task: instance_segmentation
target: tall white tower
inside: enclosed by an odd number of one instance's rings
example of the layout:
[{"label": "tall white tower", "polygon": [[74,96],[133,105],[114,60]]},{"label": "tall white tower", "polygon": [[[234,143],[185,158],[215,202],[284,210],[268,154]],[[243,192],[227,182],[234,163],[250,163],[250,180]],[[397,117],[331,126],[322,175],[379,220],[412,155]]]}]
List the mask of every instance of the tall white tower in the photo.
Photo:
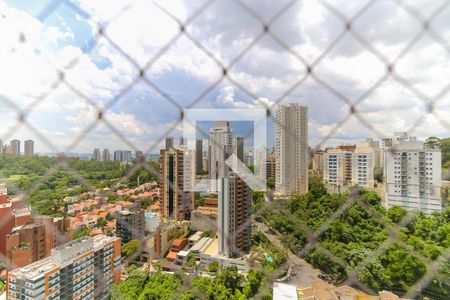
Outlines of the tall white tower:
[{"label": "tall white tower", "polygon": [[275,143],[276,169],[276,176],[275,193],[284,195],[303,194],[308,191],[308,108],[300,105],[291,103],[291,104],[279,106],[276,115],[276,139]]}]

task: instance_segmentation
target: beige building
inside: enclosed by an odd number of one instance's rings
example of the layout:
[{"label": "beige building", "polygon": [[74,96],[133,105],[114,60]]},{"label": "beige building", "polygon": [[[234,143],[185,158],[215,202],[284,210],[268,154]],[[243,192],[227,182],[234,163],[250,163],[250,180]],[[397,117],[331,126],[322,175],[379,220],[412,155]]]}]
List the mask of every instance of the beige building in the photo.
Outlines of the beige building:
[{"label": "beige building", "polygon": [[160,155],[160,160],[161,198],[162,202],[161,211],[163,218],[173,218],[178,221],[187,220],[191,219],[191,213],[194,207],[194,193],[193,188],[195,177],[195,151],[185,149],[182,146],[176,149],[172,147],[167,150],[161,150]]},{"label": "beige building", "polygon": [[327,149],[323,156],[324,162],[323,180],[328,184],[341,187],[348,186],[360,186],[368,188],[373,188],[374,184],[373,163],[373,153],[366,148],[357,148],[353,146],[340,146],[334,149]]},{"label": "beige building", "polygon": [[21,151],[20,141],[15,139],[10,141],[9,154],[14,155],[20,155]]},{"label": "beige building", "polygon": [[24,155],[29,156],[33,156],[34,154],[34,141],[32,140],[26,140],[24,143]]},{"label": "beige building", "polygon": [[251,213],[252,197],[250,188],[247,185],[239,176],[234,175],[230,175],[226,178],[224,178],[220,181],[219,188],[218,215],[218,229],[219,253],[227,257],[237,257],[249,251],[251,246]]},{"label": "beige building", "polygon": [[321,176],[323,175],[324,163],[324,151],[320,150],[316,150],[318,151],[314,151],[313,156],[312,167],[313,175],[317,176]]},{"label": "beige building", "polygon": [[275,146],[276,168],[275,193],[283,195],[305,194],[308,190],[308,108],[297,104],[292,103],[285,105],[280,105],[277,110],[276,115],[276,135]]}]

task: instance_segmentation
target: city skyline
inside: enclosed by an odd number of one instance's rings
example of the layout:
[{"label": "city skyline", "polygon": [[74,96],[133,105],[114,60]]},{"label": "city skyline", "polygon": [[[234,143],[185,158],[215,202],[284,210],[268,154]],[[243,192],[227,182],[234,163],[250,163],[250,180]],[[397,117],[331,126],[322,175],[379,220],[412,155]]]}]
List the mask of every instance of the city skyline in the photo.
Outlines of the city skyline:
[{"label": "city skyline", "polygon": [[198,1],[132,0],[50,0],[34,1],[0,0],[0,249],[0,299],[222,299],[357,300],[450,299],[450,80],[450,0],[425,1],[265,0]]}]

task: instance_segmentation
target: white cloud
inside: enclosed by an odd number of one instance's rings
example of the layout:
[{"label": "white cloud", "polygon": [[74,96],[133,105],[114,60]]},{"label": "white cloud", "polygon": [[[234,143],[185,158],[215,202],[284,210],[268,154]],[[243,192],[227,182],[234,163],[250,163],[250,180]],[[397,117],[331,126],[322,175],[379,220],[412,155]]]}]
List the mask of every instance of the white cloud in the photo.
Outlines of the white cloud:
[{"label": "white cloud", "polygon": [[[74,12],[75,23],[68,22],[63,14],[56,13],[61,26],[45,24],[26,13],[1,2],[0,31],[2,42],[0,46],[0,93],[23,108],[48,91],[58,75],[55,69],[61,68],[74,58],[79,57],[78,63],[72,70],[65,70],[67,81],[99,106],[103,107],[138,76],[136,68],[102,37],[90,54],[83,54],[80,47],[66,42],[74,40],[77,33],[76,22],[90,25],[92,33],[96,31],[96,22],[106,22],[116,16],[105,33],[142,67],[179,31],[179,25],[150,1],[79,1],[80,6],[94,16],[88,22]],[[306,66],[268,36],[257,43],[228,70],[229,76],[252,94],[254,99],[226,80],[208,95],[196,106],[244,107],[277,107],[275,101],[283,96],[282,103],[297,102],[309,107],[311,140],[318,141],[329,133],[350,109],[346,104],[320,84],[309,78],[302,85],[286,94],[288,90],[306,74]],[[185,37],[181,37],[155,63],[146,75],[183,106],[223,75],[217,63]],[[227,66],[262,30],[261,23],[233,2],[219,1],[207,8],[186,29],[196,40]],[[148,143],[157,141],[164,132],[176,123],[177,108],[160,97],[146,85],[139,84],[106,113],[104,117],[135,144],[145,148]],[[294,5],[271,25],[271,31],[287,44],[291,50],[311,63],[317,58],[343,29],[345,24],[317,1],[302,1]],[[348,33],[345,38],[312,69],[316,75],[353,102],[386,73],[386,66]],[[383,133],[408,130],[425,111],[425,104],[406,88],[390,77],[357,106],[362,117]],[[33,124],[51,137],[68,145],[73,135],[82,131],[96,116],[96,109],[66,87],[62,86],[53,91],[45,101],[36,106],[30,117]],[[353,23],[354,29],[365,36],[372,44],[390,59],[394,58],[408,43],[417,30],[417,22],[401,8],[386,0],[378,2]],[[424,37],[395,65],[395,70],[416,88],[430,97],[437,95],[448,83],[450,68],[448,53],[430,37]],[[190,1],[158,2],[181,20],[186,20],[201,4]],[[335,133],[338,139],[356,139],[373,134],[353,118]],[[245,2],[267,21],[287,2],[259,1]],[[448,135],[448,129],[432,116],[417,128],[416,133],[423,138],[429,135]],[[105,127],[101,126],[80,145],[80,149],[88,149],[96,143],[121,142],[113,138],[107,140],[100,134],[111,135]],[[365,3],[341,1],[332,3],[350,18]],[[442,120],[450,119],[448,101],[444,97],[435,108]],[[432,27],[445,37],[450,33],[448,22],[438,21]],[[432,11],[426,1],[416,1],[415,5],[426,15]],[[8,128],[16,121],[13,117],[1,119],[1,128]],[[19,43],[19,33],[24,32],[25,43]]]}]

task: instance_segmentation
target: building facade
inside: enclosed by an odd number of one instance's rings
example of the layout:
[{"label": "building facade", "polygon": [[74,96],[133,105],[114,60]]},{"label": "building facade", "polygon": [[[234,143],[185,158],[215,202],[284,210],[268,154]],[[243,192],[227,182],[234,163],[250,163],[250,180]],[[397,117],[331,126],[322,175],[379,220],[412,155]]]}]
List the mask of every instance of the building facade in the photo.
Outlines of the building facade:
[{"label": "building facade", "polygon": [[196,174],[201,174],[203,171],[203,142],[200,138],[199,140],[196,140],[195,161],[196,170]]},{"label": "building facade", "polygon": [[9,198],[7,194],[7,187],[3,182],[0,186],[0,218],[1,222],[0,231],[0,253],[2,257],[7,257],[6,244],[6,236],[11,232],[14,227],[22,225],[32,217],[28,217],[25,221],[23,218],[18,219],[15,214],[15,212],[22,209],[26,207],[26,202],[21,198]]},{"label": "building facade", "polygon": [[280,105],[277,110],[276,115],[276,137],[275,142],[276,170],[275,193],[284,195],[303,194],[308,191],[308,108],[292,103],[287,105]]},{"label": "building facade", "polygon": [[21,151],[21,142],[18,140],[15,139],[10,141],[9,154],[14,155],[20,155]]},{"label": "building facade", "polygon": [[229,158],[233,152],[233,134],[228,121],[215,121],[212,127],[209,131],[209,175],[211,182],[210,192],[218,192],[218,183],[220,179],[226,177],[228,173],[228,167],[225,162]]},{"label": "building facade", "polygon": [[276,170],[276,160],[274,155],[270,155],[265,158],[261,160],[260,164],[259,173],[260,176],[266,178],[275,178]]},{"label": "building facade", "polygon": [[110,152],[108,148],[104,148],[106,149],[103,149],[102,158],[103,161],[109,161],[111,160],[111,156]]},{"label": "building facade", "polygon": [[173,137],[169,137],[165,139],[165,150],[169,150],[170,148],[174,146],[174,139]]},{"label": "building facade", "polygon": [[100,161],[101,159],[100,149],[99,148],[95,148],[93,151],[93,155],[92,159],[96,161]]},{"label": "building facade", "polygon": [[28,222],[20,226],[14,227],[11,232],[6,237],[7,266],[9,269],[14,268],[22,267],[36,261],[43,259],[51,254],[51,249],[66,243],[71,240],[72,237],[68,230],[70,223],[69,221],[62,218],[55,219],[49,216],[38,216],[34,218],[34,222]]},{"label": "building facade", "polygon": [[231,175],[220,180],[219,189],[218,231],[218,240],[219,253],[227,257],[236,257],[248,252],[251,245],[251,207],[252,199],[251,190],[239,176]]},{"label": "building facade", "polygon": [[32,140],[26,140],[24,143],[24,155],[29,156],[33,156],[34,154],[34,141]]},{"label": "building facade", "polygon": [[401,139],[393,139],[392,146],[384,151],[384,172],[385,182],[386,204],[387,208],[397,205],[412,211],[421,211],[428,214],[442,211],[442,204],[440,191],[441,187],[441,153],[440,149],[428,149],[424,148],[423,142],[417,140],[413,137],[397,134]]},{"label": "building facade", "polygon": [[144,211],[140,207],[139,203],[135,203],[132,205],[123,207],[113,215],[116,220],[116,235],[121,239],[122,243],[126,243],[134,239],[143,240],[145,236],[145,218]]},{"label": "building facade", "polygon": [[325,152],[321,150],[317,150],[313,152],[312,165],[312,167],[313,175],[318,176],[323,176],[324,168],[324,154]]},{"label": "building facade", "polygon": [[352,154],[352,170],[351,185],[356,186],[360,186],[368,188],[374,188],[374,152],[358,152],[358,151]]},{"label": "building facade", "polygon": [[94,237],[84,237],[55,248],[52,251],[51,256],[10,272],[7,276],[6,291],[8,299],[38,300],[43,299],[109,299],[111,284],[120,282],[121,256],[121,247],[119,238],[99,235]]},{"label": "building facade", "polygon": [[161,150],[160,155],[160,173],[161,191],[160,189],[162,203],[161,212],[163,218],[173,218],[178,221],[185,220],[190,220],[192,211],[194,207],[194,191],[193,191],[195,176],[195,164],[194,151],[188,150],[183,147],[177,148],[179,149],[171,148],[168,150]]},{"label": "building facade", "polygon": [[356,186],[356,185],[368,188],[372,188],[374,186],[373,161],[373,153],[364,148],[359,149],[354,146],[340,146],[334,149],[327,149],[323,156],[323,179],[328,184],[340,187],[349,186]]},{"label": "building facade", "polygon": [[115,151],[114,152],[114,161],[118,161],[126,163],[130,161],[131,159],[131,151],[125,150],[117,150]]}]

